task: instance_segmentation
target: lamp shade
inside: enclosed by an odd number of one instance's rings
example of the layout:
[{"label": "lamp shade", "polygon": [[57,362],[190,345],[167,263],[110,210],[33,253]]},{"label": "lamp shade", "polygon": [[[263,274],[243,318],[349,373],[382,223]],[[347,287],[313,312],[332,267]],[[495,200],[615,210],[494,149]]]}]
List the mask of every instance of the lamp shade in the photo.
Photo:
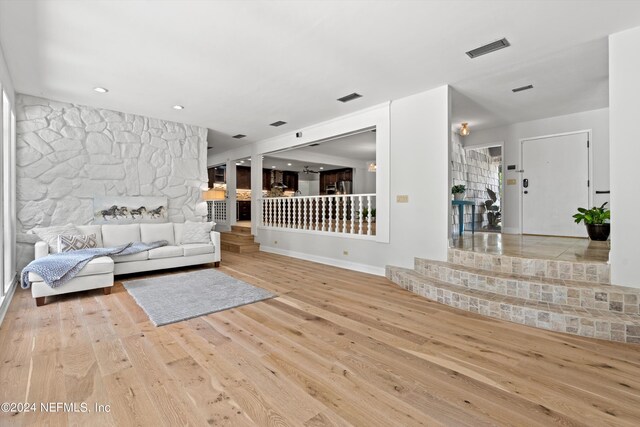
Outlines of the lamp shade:
[{"label": "lamp shade", "polygon": [[225,199],[225,190],[223,189],[217,188],[219,189],[213,188],[215,189],[209,189],[205,191],[202,192],[202,196],[205,201],[221,200]]}]

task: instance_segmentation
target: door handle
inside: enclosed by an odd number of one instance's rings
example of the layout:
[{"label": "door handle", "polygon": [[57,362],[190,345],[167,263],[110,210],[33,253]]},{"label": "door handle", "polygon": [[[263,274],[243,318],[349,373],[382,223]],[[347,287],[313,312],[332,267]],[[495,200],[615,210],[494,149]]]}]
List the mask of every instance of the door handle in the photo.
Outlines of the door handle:
[{"label": "door handle", "polygon": [[528,179],[524,178],[526,179],[523,179],[523,188],[528,188],[529,183]]}]

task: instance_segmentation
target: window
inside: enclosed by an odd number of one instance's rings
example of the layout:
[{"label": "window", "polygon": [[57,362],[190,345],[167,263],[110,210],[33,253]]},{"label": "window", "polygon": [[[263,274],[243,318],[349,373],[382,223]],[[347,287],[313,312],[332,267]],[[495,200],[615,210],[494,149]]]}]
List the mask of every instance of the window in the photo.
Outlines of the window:
[{"label": "window", "polygon": [[9,289],[15,276],[15,212],[15,196],[14,192],[15,184],[15,115],[6,92],[2,90],[2,99],[0,111],[2,119],[0,123],[0,139],[2,148],[1,153],[0,175],[2,179],[0,190],[1,207],[0,212],[0,221],[2,228],[0,243],[0,250],[2,254],[0,261],[0,277],[2,281],[0,288],[0,296],[5,295]]}]

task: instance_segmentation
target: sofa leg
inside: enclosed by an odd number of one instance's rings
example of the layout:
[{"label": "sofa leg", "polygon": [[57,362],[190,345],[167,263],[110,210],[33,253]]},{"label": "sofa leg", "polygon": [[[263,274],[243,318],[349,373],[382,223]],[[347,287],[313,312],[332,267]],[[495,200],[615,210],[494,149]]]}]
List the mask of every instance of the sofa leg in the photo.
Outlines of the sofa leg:
[{"label": "sofa leg", "polygon": [[220,266],[220,261],[216,261],[215,263],[214,261],[214,268],[219,268]]},{"label": "sofa leg", "polygon": [[111,286],[107,287],[104,287],[103,289],[104,295],[108,295],[111,294]]},{"label": "sofa leg", "polygon": [[35,298],[36,302],[36,306],[40,307],[41,306],[45,305],[45,297],[37,297]]}]

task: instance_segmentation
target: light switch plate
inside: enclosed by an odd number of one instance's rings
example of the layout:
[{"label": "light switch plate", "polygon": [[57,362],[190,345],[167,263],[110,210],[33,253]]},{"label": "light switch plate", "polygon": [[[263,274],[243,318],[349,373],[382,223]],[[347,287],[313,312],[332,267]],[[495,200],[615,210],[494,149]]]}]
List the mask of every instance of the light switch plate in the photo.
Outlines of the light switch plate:
[{"label": "light switch plate", "polygon": [[397,195],[396,199],[397,203],[408,203],[408,195]]},{"label": "light switch plate", "polygon": [[507,185],[515,185],[517,184],[517,180],[515,179],[507,179]]}]

